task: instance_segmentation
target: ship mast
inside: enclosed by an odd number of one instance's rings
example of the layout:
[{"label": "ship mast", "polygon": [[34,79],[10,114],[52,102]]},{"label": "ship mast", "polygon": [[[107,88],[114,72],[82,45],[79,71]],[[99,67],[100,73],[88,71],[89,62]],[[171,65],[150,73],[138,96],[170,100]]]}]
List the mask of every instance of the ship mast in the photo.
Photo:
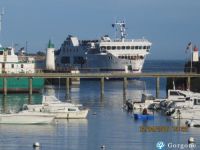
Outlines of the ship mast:
[{"label": "ship mast", "polygon": [[[125,41],[124,40],[126,36],[126,32],[125,23],[124,21],[116,21],[113,25],[112,23],[112,27],[117,29],[116,30],[118,33],[119,31],[121,41]],[[116,37],[117,39],[117,35],[116,33]]]}]

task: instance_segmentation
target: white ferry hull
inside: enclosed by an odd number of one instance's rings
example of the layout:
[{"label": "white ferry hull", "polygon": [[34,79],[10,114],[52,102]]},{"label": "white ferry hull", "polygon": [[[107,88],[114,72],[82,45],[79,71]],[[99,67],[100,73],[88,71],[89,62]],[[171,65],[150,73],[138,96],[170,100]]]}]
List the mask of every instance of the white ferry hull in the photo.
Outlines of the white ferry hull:
[{"label": "white ferry hull", "polygon": [[[104,70],[105,71],[125,71],[126,66],[131,66],[131,71],[135,73],[140,73],[143,67],[144,61],[146,59],[140,60],[134,60],[120,59],[116,57],[112,56],[112,57],[107,55],[95,54],[97,55],[91,54],[93,55],[88,55],[87,60],[87,68]],[[110,59],[111,58],[113,59]]]}]

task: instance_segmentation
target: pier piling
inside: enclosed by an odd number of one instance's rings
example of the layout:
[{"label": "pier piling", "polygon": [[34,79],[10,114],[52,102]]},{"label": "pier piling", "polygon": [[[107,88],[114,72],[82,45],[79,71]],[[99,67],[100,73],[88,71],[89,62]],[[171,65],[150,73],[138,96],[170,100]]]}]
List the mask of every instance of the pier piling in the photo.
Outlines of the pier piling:
[{"label": "pier piling", "polygon": [[156,77],[156,98],[159,98],[159,94],[160,86],[160,78],[158,77]]},{"label": "pier piling", "polygon": [[190,90],[191,88],[191,77],[187,77],[187,89]]},{"label": "pier piling", "polygon": [[104,78],[101,78],[100,86],[101,92],[101,97],[105,96],[104,95]]},{"label": "pier piling", "polygon": [[7,78],[3,78],[3,95],[6,96],[7,94]]},{"label": "pier piling", "polygon": [[33,78],[31,76],[29,79],[29,95],[28,104],[31,104],[32,102],[32,94],[33,92],[32,85],[33,81],[32,83]]},{"label": "pier piling", "polygon": [[66,98],[69,99],[70,97],[70,78],[66,78]]},{"label": "pier piling", "polygon": [[123,82],[123,103],[125,103],[126,99],[126,95],[127,83],[127,79],[128,78],[124,77]]},{"label": "pier piling", "polygon": [[32,79],[33,81],[32,77],[30,78],[29,79],[29,95],[32,95],[33,91],[32,90]]}]

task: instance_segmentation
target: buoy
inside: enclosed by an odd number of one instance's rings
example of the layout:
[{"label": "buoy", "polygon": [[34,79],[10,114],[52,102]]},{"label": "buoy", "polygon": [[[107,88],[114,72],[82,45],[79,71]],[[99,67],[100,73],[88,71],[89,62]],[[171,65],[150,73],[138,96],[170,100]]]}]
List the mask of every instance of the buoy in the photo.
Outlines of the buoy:
[{"label": "buoy", "polygon": [[105,150],[106,146],[104,144],[103,146],[102,144],[101,149],[104,149]]},{"label": "buoy", "polygon": [[195,143],[195,139],[192,137],[191,136],[188,140],[188,144],[193,143]]},{"label": "buoy", "polygon": [[40,143],[39,142],[35,142],[34,144],[33,142],[33,147],[36,148],[36,147],[40,147]]}]

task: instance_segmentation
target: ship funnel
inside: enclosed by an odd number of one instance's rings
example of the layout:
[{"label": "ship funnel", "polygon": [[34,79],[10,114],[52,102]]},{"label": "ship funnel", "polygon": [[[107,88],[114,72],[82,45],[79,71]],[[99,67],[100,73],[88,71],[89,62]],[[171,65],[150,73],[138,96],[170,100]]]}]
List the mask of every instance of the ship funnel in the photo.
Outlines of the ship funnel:
[{"label": "ship funnel", "polygon": [[46,70],[55,70],[55,59],[54,50],[55,52],[54,44],[51,43],[51,40],[49,40],[49,41],[46,53]]}]

